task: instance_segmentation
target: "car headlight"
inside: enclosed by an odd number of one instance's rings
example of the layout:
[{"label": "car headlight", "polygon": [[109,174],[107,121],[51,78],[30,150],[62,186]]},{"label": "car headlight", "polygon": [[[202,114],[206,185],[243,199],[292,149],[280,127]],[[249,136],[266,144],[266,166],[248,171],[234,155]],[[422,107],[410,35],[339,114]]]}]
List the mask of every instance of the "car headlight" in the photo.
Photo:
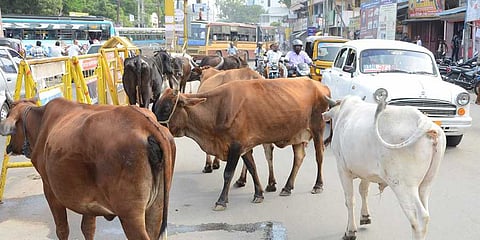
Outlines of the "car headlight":
[{"label": "car headlight", "polygon": [[464,92],[459,94],[458,93],[456,100],[457,104],[461,106],[463,106],[467,105],[470,101],[470,95],[468,93]]},{"label": "car headlight", "polygon": [[388,96],[388,92],[387,90],[383,88],[381,88],[377,89],[373,94],[373,97],[374,99],[377,103],[381,101],[379,100],[385,101],[386,101],[386,100]]}]

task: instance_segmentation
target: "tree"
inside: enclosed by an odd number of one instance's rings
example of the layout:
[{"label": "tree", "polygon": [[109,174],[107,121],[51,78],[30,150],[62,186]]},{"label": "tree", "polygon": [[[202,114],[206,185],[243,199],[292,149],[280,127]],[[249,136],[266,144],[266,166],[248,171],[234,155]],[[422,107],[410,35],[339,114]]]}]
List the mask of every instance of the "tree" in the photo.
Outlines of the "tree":
[{"label": "tree", "polygon": [[217,0],[217,4],[219,7],[219,12],[218,17],[227,22],[253,23],[259,23],[260,15],[266,13],[262,6],[254,5],[248,6],[244,4],[244,1],[240,0]]},{"label": "tree", "polygon": [[61,14],[62,10],[62,0],[0,0],[0,5],[2,8],[2,14],[16,14],[37,15],[52,15],[57,16]]}]

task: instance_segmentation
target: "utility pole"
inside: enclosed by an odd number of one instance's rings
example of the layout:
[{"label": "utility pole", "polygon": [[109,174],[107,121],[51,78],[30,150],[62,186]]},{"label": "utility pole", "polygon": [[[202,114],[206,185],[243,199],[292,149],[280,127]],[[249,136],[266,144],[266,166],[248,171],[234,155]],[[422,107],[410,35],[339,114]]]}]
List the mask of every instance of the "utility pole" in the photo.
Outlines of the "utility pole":
[{"label": "utility pole", "polygon": [[116,25],[119,26],[120,26],[120,0],[117,0],[117,4],[116,15]]},{"label": "utility pole", "polygon": [[184,0],[184,7],[183,5],[184,15],[183,27],[184,43],[182,48],[182,52],[186,52],[186,50],[188,46],[188,28],[187,24],[188,20],[188,15],[187,10],[188,0]]}]

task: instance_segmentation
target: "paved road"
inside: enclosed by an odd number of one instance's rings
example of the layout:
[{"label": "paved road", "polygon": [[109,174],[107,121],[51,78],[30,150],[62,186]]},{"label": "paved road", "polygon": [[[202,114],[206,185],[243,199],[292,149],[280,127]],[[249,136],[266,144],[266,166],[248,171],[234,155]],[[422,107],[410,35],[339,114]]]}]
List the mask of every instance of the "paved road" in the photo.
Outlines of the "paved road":
[{"label": "paved road", "polygon": [[[303,240],[315,239],[330,240],[340,240],[346,227],[346,209],[344,205],[343,193],[336,170],[335,160],[330,149],[326,150],[324,167],[325,189],[323,193],[315,195],[309,194],[315,180],[316,169],[313,159],[313,143],[308,146],[306,158],[297,178],[295,188],[291,196],[281,197],[276,193],[266,193],[264,203],[254,204],[250,202],[253,196],[253,187],[250,177],[245,188],[231,190],[227,209],[219,213],[211,210],[219,195],[223,184],[223,164],[220,170],[210,174],[203,174],[201,170],[204,162],[204,155],[196,144],[188,138],[176,138],[178,152],[169,213],[169,240],[182,240],[205,239],[213,240],[256,239],[280,240],[284,239]],[[456,148],[448,148],[432,193],[430,203],[431,220],[427,239],[443,240],[460,239],[479,239],[480,229],[480,209],[478,201],[480,194],[480,171],[478,165],[480,137],[480,124],[475,120],[480,118],[480,106],[472,105],[472,114],[474,118],[474,126],[465,134],[463,142]],[[55,239],[54,225],[41,188],[41,180],[32,168],[27,169],[9,169],[4,202],[0,207],[0,239],[13,239],[32,240]],[[376,186],[372,184],[370,190],[370,204],[373,224],[359,228],[358,239],[379,240],[403,240],[412,238],[409,224],[389,187],[380,195]],[[275,149],[275,172],[279,189],[284,185],[292,164],[291,148]],[[118,220],[108,222],[102,218],[97,218],[97,228],[96,239],[106,239],[110,240],[125,239]],[[261,181],[266,185],[267,177],[267,168],[261,147],[254,150]],[[80,218],[77,214],[69,213],[71,239],[83,239],[79,226]],[[359,217],[360,196],[357,194],[356,213]]]}]

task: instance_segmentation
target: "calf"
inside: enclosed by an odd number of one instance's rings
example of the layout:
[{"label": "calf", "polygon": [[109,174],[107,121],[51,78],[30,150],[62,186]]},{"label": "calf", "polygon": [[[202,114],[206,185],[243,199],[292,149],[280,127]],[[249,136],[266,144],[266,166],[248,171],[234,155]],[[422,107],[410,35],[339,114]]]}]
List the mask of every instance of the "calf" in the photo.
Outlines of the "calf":
[{"label": "calf", "polygon": [[23,100],[15,102],[6,120],[0,122],[0,135],[11,135],[11,140],[6,153],[22,154],[31,160],[42,179],[44,193],[51,210],[56,226],[57,239],[64,240],[68,239],[69,231],[66,208],[83,215],[81,227],[85,239],[94,240],[96,216],[104,216],[108,221],[118,216],[128,239],[166,239],[166,234],[169,192],[171,184],[175,157],[175,145],[173,137],[167,129],[157,123],[154,115],[148,110],[133,106],[92,105],[75,103],[58,97],[42,107],[37,107],[34,101]]},{"label": "calf", "polygon": [[367,224],[371,222],[367,202],[369,183],[374,182],[379,184],[382,192],[386,186],[390,186],[395,194],[411,225],[413,234],[412,238],[416,240],[425,239],[429,219],[428,202],[433,180],[438,170],[446,148],[446,137],[441,128],[415,108],[404,106],[386,106],[385,99],[381,99],[378,105],[364,102],[358,97],[351,97],[344,98],[339,105],[335,106],[324,114],[325,119],[332,121],[333,135],[331,139],[331,147],[337,160],[337,165],[345,196],[345,203],[348,210],[348,223],[344,239],[352,240],[356,238],[357,227],[355,223],[354,211],[353,178],[361,178],[359,189],[362,201],[360,224]]}]

